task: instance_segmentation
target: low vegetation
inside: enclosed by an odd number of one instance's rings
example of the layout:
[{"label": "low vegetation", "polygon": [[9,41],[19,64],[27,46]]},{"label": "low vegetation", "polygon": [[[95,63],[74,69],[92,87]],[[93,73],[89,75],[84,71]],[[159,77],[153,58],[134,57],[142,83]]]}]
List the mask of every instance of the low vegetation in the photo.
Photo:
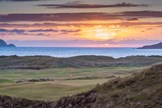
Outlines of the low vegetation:
[{"label": "low vegetation", "polygon": [[132,77],[122,78],[118,78],[107,82],[102,85],[99,85],[94,89],[88,92],[71,97],[67,97],[63,98],[57,103],[56,108],[63,107],[61,108],[66,108],[66,106],[69,106],[69,108],[81,108],[85,107],[90,108],[137,108],[161,108],[162,106],[162,64],[158,64],[148,69],[146,69],[140,73],[130,76]]},{"label": "low vegetation", "polygon": [[103,67],[122,66],[146,66],[154,64],[162,61],[162,56],[133,56],[121,58],[116,59],[111,57],[101,56],[81,56],[65,58],[58,58],[46,56],[27,56],[23,57],[13,56],[0,56],[0,69],[30,69],[37,70],[49,68],[56,68],[73,67],[77,68],[82,67]]},{"label": "low vegetation", "polygon": [[[147,57],[143,56],[135,56],[115,59],[110,57],[98,56],[82,56],[66,58],[59,58],[40,56],[26,57],[8,56],[1,56],[0,59],[0,107],[5,108],[67,108],[133,108],[145,108],[161,108],[162,103],[161,92],[162,88],[161,84],[162,74],[162,65],[158,62],[161,62],[162,58],[161,56],[151,56]],[[151,68],[147,68],[151,65],[156,63],[159,63]]]},{"label": "low vegetation", "polygon": [[25,69],[16,69],[0,70],[0,95],[5,95],[24,98],[38,100],[49,100],[47,101],[54,100],[52,101],[57,100],[61,97],[64,96],[73,95],[79,93],[84,92],[91,89],[95,87],[96,84],[101,84],[111,79],[118,77],[124,77],[134,73],[138,72],[144,68],[142,67],[103,67],[101,68],[59,68],[43,69],[39,70]]},{"label": "low vegetation", "polygon": [[37,108],[138,108],[161,108],[162,106],[162,64],[158,64],[150,68],[146,69],[139,73],[134,74],[131,76],[124,78],[117,78],[100,85],[98,85],[93,89],[83,93],[72,96],[70,96],[64,97],[57,101],[52,102],[34,101],[23,99],[17,98],[13,98],[6,96],[1,96],[0,99],[0,103],[2,107],[7,108]]}]

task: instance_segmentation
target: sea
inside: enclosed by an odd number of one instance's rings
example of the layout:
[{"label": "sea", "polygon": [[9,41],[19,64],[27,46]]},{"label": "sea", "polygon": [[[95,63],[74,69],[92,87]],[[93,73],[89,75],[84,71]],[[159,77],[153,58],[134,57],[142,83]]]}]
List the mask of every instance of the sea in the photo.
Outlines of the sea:
[{"label": "sea", "polygon": [[89,55],[104,56],[110,56],[116,58],[124,57],[129,56],[162,56],[162,49],[145,49],[127,48],[76,48],[58,47],[0,47],[0,56],[8,56],[12,55],[23,56],[38,56],[36,55],[43,56],[61,57],[69,57],[85,55]]}]

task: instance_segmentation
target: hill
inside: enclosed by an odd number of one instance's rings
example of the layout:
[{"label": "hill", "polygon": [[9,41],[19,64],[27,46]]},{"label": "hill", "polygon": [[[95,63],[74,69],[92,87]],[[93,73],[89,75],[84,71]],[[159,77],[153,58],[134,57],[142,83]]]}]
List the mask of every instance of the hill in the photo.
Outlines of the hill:
[{"label": "hill", "polygon": [[6,96],[0,96],[0,105],[4,108],[33,108],[161,108],[162,106],[162,64],[158,64],[154,66],[152,66],[152,67],[142,71],[141,73],[138,73],[131,76],[123,79],[119,78],[109,81],[106,83],[102,85],[98,85],[92,90],[88,92],[68,97],[64,97],[59,100],[59,101],[55,102],[51,102],[35,101],[23,99],[13,98]]},{"label": "hill", "polygon": [[162,49],[162,42],[161,42],[157,44],[144,46],[138,49]]},{"label": "hill", "polygon": [[64,108],[67,106],[71,106],[71,108],[84,108],[82,107],[91,108],[140,108],[162,108],[162,64],[159,64],[145,70],[142,72],[132,76],[124,79],[120,79],[120,78],[110,81],[102,85],[98,85],[96,88],[89,92],[78,95],[71,97],[62,98],[57,104],[56,107],[57,108],[61,107]]},{"label": "hill", "polygon": [[4,40],[0,39],[0,47],[17,47],[13,44],[7,44]]},{"label": "hill", "polygon": [[115,58],[103,56],[80,56],[65,58],[60,58],[45,56],[26,56],[22,57],[14,56],[0,56],[0,69],[34,69],[36,70],[48,68],[54,68],[73,67],[77,68],[86,67],[101,67],[120,66],[146,66],[154,64],[162,61],[162,56],[132,56],[115,59]]}]

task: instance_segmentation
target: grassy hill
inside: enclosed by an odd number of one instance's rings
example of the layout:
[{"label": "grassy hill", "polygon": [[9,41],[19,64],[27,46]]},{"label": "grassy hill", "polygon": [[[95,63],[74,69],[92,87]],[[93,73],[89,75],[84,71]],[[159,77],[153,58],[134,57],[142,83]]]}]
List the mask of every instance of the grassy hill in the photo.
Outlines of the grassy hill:
[{"label": "grassy hill", "polygon": [[37,70],[29,69],[16,69],[0,70],[0,95],[4,95],[18,97],[34,100],[39,100],[54,101],[59,99],[60,97],[72,95],[87,91],[95,87],[96,84],[102,84],[108,81],[117,77],[125,77],[130,75],[134,73],[140,72],[142,70],[147,67],[122,67],[118,66],[120,67],[110,67],[94,68],[96,67],[90,68],[73,68],[69,67],[65,68],[54,68]]},{"label": "grassy hill", "polygon": [[98,85],[96,88],[89,92],[81,94],[76,96],[63,98],[57,103],[57,107],[61,107],[64,108],[67,106],[72,106],[78,108],[86,107],[93,108],[141,108],[161,108],[162,106],[162,64],[160,64],[152,67],[130,77],[129,77],[122,79],[116,79],[108,82],[102,85]]},{"label": "grassy hill", "polygon": [[58,58],[46,56],[27,56],[23,57],[13,56],[0,56],[0,69],[33,69],[38,70],[40,69],[51,68],[76,67],[102,67],[121,66],[146,66],[154,64],[162,61],[162,56],[133,56],[121,58],[116,59],[111,57],[101,56],[80,56],[65,58]]},{"label": "grassy hill", "polygon": [[33,108],[161,108],[162,106],[162,64],[158,64],[150,68],[146,69],[139,73],[137,73],[129,77],[125,78],[117,78],[101,85],[98,85],[93,89],[88,92],[83,93],[76,95],[68,97],[64,97],[59,100],[60,101],[54,102],[50,102],[34,101],[23,99],[18,99],[5,96],[1,96],[0,99],[0,105],[4,108]]}]

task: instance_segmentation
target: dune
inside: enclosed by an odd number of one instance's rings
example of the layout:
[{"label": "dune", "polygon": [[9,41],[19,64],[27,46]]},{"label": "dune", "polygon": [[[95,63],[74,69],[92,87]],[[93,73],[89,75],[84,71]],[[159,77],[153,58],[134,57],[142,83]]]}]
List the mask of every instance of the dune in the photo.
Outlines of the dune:
[{"label": "dune", "polygon": [[4,108],[138,108],[162,108],[162,64],[157,64],[155,65],[142,71],[142,72],[134,74],[131,76],[124,78],[117,78],[113,80],[107,82],[101,85],[98,85],[93,89],[87,92],[79,94],[73,96],[65,97],[61,98],[59,101],[55,102],[51,102],[35,101],[17,98],[13,98],[8,96],[0,96],[0,105]]},{"label": "dune", "polygon": [[162,61],[162,56],[131,56],[119,58],[114,58],[106,56],[95,56],[91,55],[83,56],[69,57],[65,58],[61,58],[46,56],[25,56],[21,57],[14,55],[16,56],[0,56],[0,69],[30,69],[37,70],[51,68],[57,68],[72,67],[76,68],[93,67],[103,67],[122,66],[147,66],[152,65],[156,63],[158,63]]}]

